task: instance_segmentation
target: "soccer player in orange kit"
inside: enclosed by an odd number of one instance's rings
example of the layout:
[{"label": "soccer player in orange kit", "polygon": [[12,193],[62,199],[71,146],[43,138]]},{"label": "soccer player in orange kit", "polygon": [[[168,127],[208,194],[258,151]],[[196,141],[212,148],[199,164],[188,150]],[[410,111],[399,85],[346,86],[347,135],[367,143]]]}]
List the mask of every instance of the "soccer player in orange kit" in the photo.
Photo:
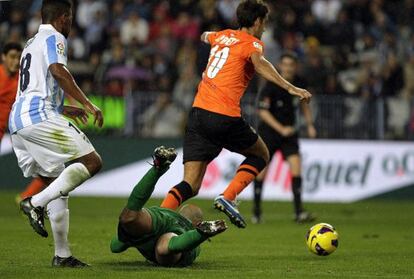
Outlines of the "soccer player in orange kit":
[{"label": "soccer player in orange kit", "polygon": [[248,84],[255,72],[259,73],[263,78],[284,88],[289,94],[297,96],[302,100],[309,101],[311,94],[306,90],[296,87],[283,78],[276,70],[273,65],[264,58],[263,53],[264,43],[260,40],[265,27],[269,9],[261,0],[247,0],[241,2],[237,8],[238,30],[229,29],[218,32],[204,32],[201,37],[202,41],[211,45],[210,57],[206,69],[203,74],[189,117],[184,138],[184,180],[171,189],[161,205],[166,208],[177,209],[181,203],[197,194],[199,190],[208,164],[221,152],[222,148],[244,155],[246,159],[240,165],[235,176],[223,193],[214,199],[214,207],[223,212],[229,217],[231,222],[240,228],[246,227],[246,223],[238,210],[234,201],[236,197],[265,167],[269,160],[269,152],[264,142],[244,120],[241,116],[240,101]]},{"label": "soccer player in orange kit", "polygon": [[[2,63],[0,66],[0,144],[6,130],[9,116],[11,109],[16,97],[17,88],[18,82],[20,58],[22,51],[22,47],[19,43],[9,42],[4,45],[2,53]],[[44,182],[39,178],[34,178],[31,183],[27,186],[25,190],[16,197],[17,202],[29,196],[31,196],[41,191],[44,186]]]}]

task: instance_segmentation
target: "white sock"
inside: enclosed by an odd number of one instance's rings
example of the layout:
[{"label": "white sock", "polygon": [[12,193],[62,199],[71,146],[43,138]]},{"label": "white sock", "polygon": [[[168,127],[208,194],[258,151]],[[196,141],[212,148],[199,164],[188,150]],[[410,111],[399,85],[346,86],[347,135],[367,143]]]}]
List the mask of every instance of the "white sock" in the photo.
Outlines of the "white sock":
[{"label": "white sock", "polygon": [[61,257],[65,258],[71,256],[71,252],[69,246],[68,240],[69,224],[68,196],[52,200],[47,206],[47,211],[49,218],[53,234],[55,251],[55,255]]},{"label": "white sock", "polygon": [[39,193],[33,196],[31,200],[32,205],[36,207],[40,206],[44,207],[50,202],[62,196],[66,195],[73,190],[78,186],[91,177],[91,176],[86,166],[81,163],[74,163],[64,169],[64,170],[49,186]]}]

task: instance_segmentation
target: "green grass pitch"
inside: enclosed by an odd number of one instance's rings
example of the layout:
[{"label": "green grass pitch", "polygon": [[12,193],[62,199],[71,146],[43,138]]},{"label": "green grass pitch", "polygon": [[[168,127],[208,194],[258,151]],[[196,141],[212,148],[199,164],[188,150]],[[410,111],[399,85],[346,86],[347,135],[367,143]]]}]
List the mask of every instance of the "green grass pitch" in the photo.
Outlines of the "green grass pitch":
[{"label": "green grass pitch", "polygon": [[[340,236],[339,249],[328,257],[319,257],[308,252],[304,237],[310,225],[298,225],[292,222],[291,203],[269,202],[264,203],[264,223],[260,225],[253,225],[249,223],[246,229],[242,230],[230,225],[228,231],[203,244],[201,254],[193,266],[184,269],[155,267],[145,262],[143,257],[135,250],[131,249],[121,254],[110,254],[108,244],[116,229],[117,217],[126,200],[118,198],[88,198],[72,197],[69,202],[71,211],[70,230],[71,249],[74,255],[91,264],[92,268],[80,270],[54,269],[50,267],[53,251],[52,238],[43,239],[32,231],[27,222],[17,211],[13,193],[0,192],[1,247],[0,252],[0,278],[127,278],[269,278],[414,278],[414,203],[407,201],[388,201],[374,200],[348,204],[309,204],[308,208],[319,215],[318,222],[328,222],[336,227]],[[207,219],[214,219],[224,217],[211,209],[212,201],[200,200],[192,200],[203,208]],[[241,209],[246,218],[250,218],[251,202],[242,202]],[[150,205],[158,204],[159,200],[151,200]]]}]

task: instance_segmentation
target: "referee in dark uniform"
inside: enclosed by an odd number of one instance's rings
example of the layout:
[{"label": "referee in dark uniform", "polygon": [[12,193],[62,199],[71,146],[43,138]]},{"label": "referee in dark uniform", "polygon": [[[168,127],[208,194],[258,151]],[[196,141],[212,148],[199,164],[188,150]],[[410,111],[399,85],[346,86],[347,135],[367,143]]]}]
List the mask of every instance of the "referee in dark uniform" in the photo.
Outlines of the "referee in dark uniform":
[{"label": "referee in dark uniform", "polygon": [[[292,176],[292,189],[295,217],[295,221],[300,223],[313,221],[315,219],[313,215],[303,209],[301,198],[302,181],[301,176],[301,159],[299,151],[298,138],[298,133],[295,127],[296,121],[296,109],[299,105],[302,109],[307,125],[308,136],[311,138],[316,138],[316,131],[313,124],[312,115],[310,108],[306,102],[300,102],[282,89],[282,88],[267,82],[260,95],[259,104],[259,113],[260,123],[258,127],[258,132],[268,147],[271,157],[279,149],[282,153],[284,158],[289,164]],[[306,82],[296,75],[298,62],[295,53],[287,52],[282,55],[280,59],[279,68],[282,77],[292,83],[297,85],[302,88],[306,88]],[[267,167],[259,174],[254,182],[254,205],[252,223],[261,223],[261,197],[263,182],[267,171]]]}]

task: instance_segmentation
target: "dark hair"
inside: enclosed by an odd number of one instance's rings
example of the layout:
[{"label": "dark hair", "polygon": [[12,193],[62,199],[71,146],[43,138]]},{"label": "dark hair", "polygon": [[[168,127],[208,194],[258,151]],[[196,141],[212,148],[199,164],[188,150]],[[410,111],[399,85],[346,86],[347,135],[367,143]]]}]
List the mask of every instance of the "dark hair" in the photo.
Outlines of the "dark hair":
[{"label": "dark hair", "polygon": [[5,44],[2,51],[2,54],[7,55],[9,51],[14,50],[18,50],[16,51],[22,52],[22,47],[19,43],[13,42],[9,42]]},{"label": "dark hair", "polygon": [[236,11],[238,23],[240,28],[244,27],[248,28],[253,26],[255,22],[258,18],[263,19],[267,16],[269,10],[266,4],[261,0],[246,0],[242,2],[238,5],[237,12]]},{"label": "dark hair", "polygon": [[298,58],[297,54],[291,51],[287,51],[281,54],[283,55],[280,56],[280,60],[284,60],[282,59],[287,58],[294,60],[293,61],[297,63],[298,62]]},{"label": "dark hair", "polygon": [[65,14],[69,14],[69,13],[72,8],[72,1],[70,0],[43,0],[41,11],[42,22],[45,23],[49,23],[55,20],[61,16]]}]

